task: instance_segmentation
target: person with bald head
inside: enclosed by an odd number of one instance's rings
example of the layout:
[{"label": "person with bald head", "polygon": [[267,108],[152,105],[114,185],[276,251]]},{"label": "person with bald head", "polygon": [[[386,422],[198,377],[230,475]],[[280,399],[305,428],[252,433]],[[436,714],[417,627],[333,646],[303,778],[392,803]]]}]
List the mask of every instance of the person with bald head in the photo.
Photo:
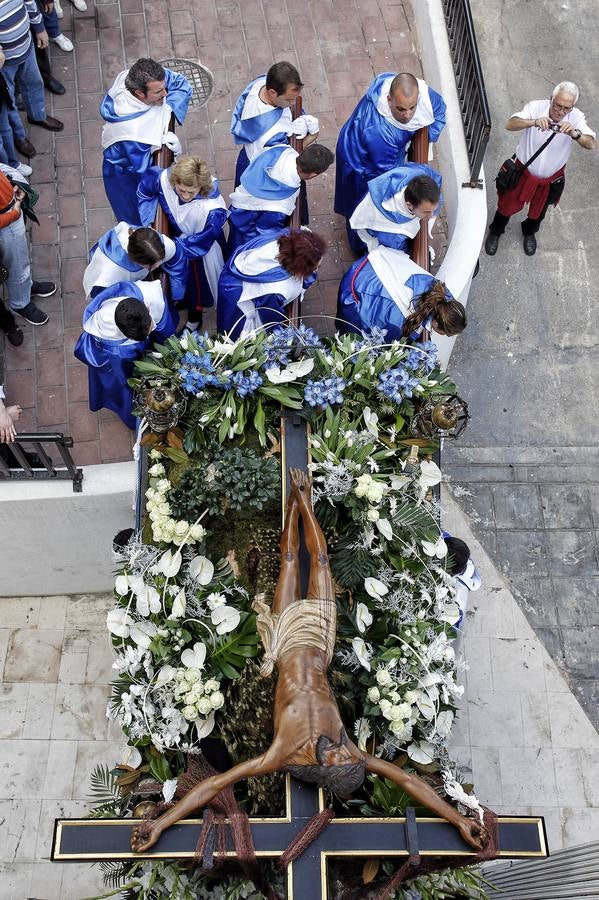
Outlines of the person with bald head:
[{"label": "person with bald head", "polygon": [[[336,149],[337,170],[334,210],[348,220],[368,190],[368,180],[404,164],[408,147],[414,133],[422,127],[428,127],[429,140],[433,142],[437,140],[445,124],[446,107],[442,97],[422,80],[409,73],[384,73],[376,77],[341,130]],[[361,252],[360,243],[348,225],[348,239],[356,254]]]}]

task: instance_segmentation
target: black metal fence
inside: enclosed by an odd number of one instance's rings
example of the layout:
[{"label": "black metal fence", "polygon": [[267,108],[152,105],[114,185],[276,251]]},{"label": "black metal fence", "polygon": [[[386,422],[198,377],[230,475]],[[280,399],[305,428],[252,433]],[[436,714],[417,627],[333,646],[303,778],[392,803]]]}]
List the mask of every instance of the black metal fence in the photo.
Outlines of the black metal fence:
[{"label": "black metal fence", "polygon": [[470,166],[470,181],[465,184],[475,188],[479,183],[479,176],[491,129],[491,120],[470,6],[469,0],[442,0],[462,117]]},{"label": "black metal fence", "polygon": [[[22,480],[31,479],[38,480],[45,479],[72,480],[74,492],[82,492],[83,473],[81,468],[76,467],[70,452],[73,442],[72,437],[66,437],[61,433],[19,433],[13,443],[0,444],[0,479]],[[49,452],[58,451],[63,464],[56,465]],[[53,445],[53,450],[42,445]]]}]

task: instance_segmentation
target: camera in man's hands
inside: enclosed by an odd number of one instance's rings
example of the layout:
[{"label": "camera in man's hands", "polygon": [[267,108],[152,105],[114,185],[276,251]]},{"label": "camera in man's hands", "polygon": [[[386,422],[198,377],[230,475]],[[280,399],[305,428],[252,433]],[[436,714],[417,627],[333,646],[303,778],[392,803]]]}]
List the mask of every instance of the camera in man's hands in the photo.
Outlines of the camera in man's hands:
[{"label": "camera in man's hands", "polygon": [[559,123],[557,123],[549,122],[548,129],[554,132],[555,133],[559,133],[560,131],[560,127]]}]

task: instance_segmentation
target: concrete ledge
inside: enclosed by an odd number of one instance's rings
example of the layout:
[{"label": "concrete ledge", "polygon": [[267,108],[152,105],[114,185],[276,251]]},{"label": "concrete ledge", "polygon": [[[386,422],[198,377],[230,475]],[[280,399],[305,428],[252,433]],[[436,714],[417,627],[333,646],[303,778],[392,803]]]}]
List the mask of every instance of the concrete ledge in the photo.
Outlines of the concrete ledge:
[{"label": "concrete ledge", "polygon": [[[449,232],[449,242],[446,254],[437,276],[445,282],[454,296],[466,306],[473,274],[479,256],[487,220],[486,190],[483,173],[481,169],[482,189],[463,188],[462,183],[470,180],[470,170],[457,91],[450,52],[445,20],[440,0],[418,0],[413,5],[416,30],[424,75],[428,83],[442,94],[447,106],[447,124],[435,146],[438,165],[443,178],[443,192]],[[434,335],[442,365],[447,366],[455,339]]]},{"label": "concrete ledge", "polygon": [[133,507],[135,487],[135,462],[128,462],[84,467],[83,493],[73,493],[71,481],[17,481],[0,484],[0,531],[2,538],[0,545],[0,596],[7,597],[101,592],[113,588],[111,542],[116,532],[133,524]]}]

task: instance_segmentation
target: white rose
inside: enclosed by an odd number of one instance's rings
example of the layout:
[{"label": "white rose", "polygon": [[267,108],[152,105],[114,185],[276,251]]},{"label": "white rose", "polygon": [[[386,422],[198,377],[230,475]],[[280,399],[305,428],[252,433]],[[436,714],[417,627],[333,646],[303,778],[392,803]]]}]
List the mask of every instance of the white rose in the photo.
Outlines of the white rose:
[{"label": "white rose", "polygon": [[201,524],[197,523],[192,526],[190,530],[190,536],[193,541],[199,541],[203,539],[205,535],[205,528]]},{"label": "white rose", "polygon": [[224,695],[220,691],[216,691],[211,695],[210,700],[211,707],[215,710],[221,708],[224,704]]},{"label": "white rose", "polygon": [[188,705],[190,706],[184,706],[181,712],[184,718],[189,721],[195,721],[197,714],[195,706]]},{"label": "white rose", "polygon": [[367,518],[369,521],[376,522],[379,518],[380,516],[379,511],[373,508],[370,508],[367,513]]},{"label": "white rose", "polygon": [[213,679],[208,679],[205,683],[204,687],[206,694],[210,694],[215,692],[219,690],[220,684],[217,680]]},{"label": "white rose", "polygon": [[184,520],[178,520],[175,525],[175,534],[180,537],[185,536],[190,529],[190,526],[188,522]]},{"label": "white rose", "polygon": [[194,684],[201,680],[201,673],[198,669],[194,668],[189,668],[185,673],[185,680],[190,684]]},{"label": "white rose", "polygon": [[206,716],[212,711],[212,707],[210,699],[207,697],[202,697],[197,704],[197,713]]},{"label": "white rose", "polygon": [[157,477],[165,474],[165,468],[161,463],[157,463],[149,468],[148,473],[149,477]]},{"label": "white rose", "polygon": [[389,686],[392,682],[392,676],[386,668],[381,668],[376,671],[375,677],[378,684],[382,686]]},{"label": "white rose", "polygon": [[375,704],[379,702],[380,698],[380,690],[376,687],[371,687],[368,691],[368,698],[370,702]]}]

